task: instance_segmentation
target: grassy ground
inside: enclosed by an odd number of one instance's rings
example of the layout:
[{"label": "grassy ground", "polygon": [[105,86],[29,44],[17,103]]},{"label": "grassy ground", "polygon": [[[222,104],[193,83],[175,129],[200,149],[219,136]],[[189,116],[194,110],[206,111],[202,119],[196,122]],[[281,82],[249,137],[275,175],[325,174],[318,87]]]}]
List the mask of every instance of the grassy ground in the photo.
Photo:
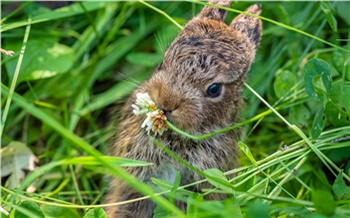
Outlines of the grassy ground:
[{"label": "grassy ground", "polygon": [[[22,149],[2,150],[2,166],[1,206],[5,217],[6,211],[19,218],[24,213],[29,217],[81,217],[85,216],[104,217],[101,206],[106,184],[103,177],[108,174],[122,177],[136,186],[140,183],[114,167],[123,164],[135,165],[140,163],[107,158],[102,154],[106,152],[108,139],[114,135],[109,114],[114,106],[118,108],[134,88],[150,75],[153,69],[161,62],[164,51],[183,25],[201,9],[202,3],[190,2],[95,2],[85,3],[77,2],[51,9],[39,3],[27,2],[20,3],[2,2],[1,35],[1,48],[16,51],[13,57],[2,55],[1,68],[1,101],[2,107],[1,146]],[[181,192],[173,185],[158,182],[163,189],[170,190],[169,199],[157,198],[159,217],[170,215],[196,217],[241,217],[350,217],[350,66],[350,16],[350,2],[262,2],[263,36],[256,60],[249,74],[244,93],[245,105],[241,121],[243,126],[239,154],[240,167],[227,173],[237,173],[231,184],[214,182],[219,191],[230,192],[232,196],[223,202],[204,201],[199,193],[188,196],[189,209],[183,214],[169,205],[168,200]],[[237,10],[244,10],[250,3],[240,2],[232,5],[227,20],[237,15]],[[28,159],[34,160],[37,156],[36,169],[28,173]],[[27,173],[24,180],[19,181],[14,175],[20,177],[23,168]],[[142,193],[151,193],[150,189],[141,185]]]}]

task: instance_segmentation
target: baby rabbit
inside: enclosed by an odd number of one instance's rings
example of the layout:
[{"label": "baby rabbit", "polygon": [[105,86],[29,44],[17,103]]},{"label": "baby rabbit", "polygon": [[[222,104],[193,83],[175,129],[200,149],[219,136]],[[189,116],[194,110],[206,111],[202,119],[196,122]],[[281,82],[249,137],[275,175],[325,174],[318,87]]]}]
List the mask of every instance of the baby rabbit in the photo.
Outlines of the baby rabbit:
[{"label": "baby rabbit", "polygon": [[[137,93],[148,93],[158,108],[162,110],[168,121],[180,129],[193,135],[200,135],[233,125],[238,118],[238,113],[241,103],[242,85],[253,61],[260,41],[262,28],[261,20],[255,17],[241,14],[234,19],[229,26],[223,22],[227,12],[223,9],[205,6],[199,14],[187,23],[183,29],[165,53],[163,61],[154,72],[151,77],[135,90],[122,110],[119,124],[115,138],[111,147],[110,155],[153,163],[153,165],[145,167],[131,167],[125,169],[130,173],[143,182],[152,184],[151,177],[159,178],[174,183],[178,170],[181,174],[181,184],[188,184],[203,178],[174,159],[152,142],[149,136],[153,136],[165,146],[198,169],[203,170],[210,168],[216,168],[226,171],[235,167],[235,155],[237,134],[234,130],[201,140],[192,140],[178,134],[170,129],[161,135],[149,134],[142,126],[146,116],[138,116],[133,113],[133,109],[131,105],[135,103]],[[115,207],[108,207],[106,210],[109,217],[152,217],[155,205],[151,200],[144,200]],[[110,182],[106,198],[107,203],[120,202],[143,196],[128,186],[128,184],[117,178],[113,178]],[[261,12],[260,6],[256,4],[249,7],[246,12],[257,15]],[[229,7],[231,1],[223,1],[213,0],[208,3]],[[203,188],[210,187],[208,183],[193,187],[191,191],[199,191]],[[214,194],[207,197],[211,199],[220,199],[224,196]],[[180,207],[184,210],[186,204],[179,203]]]}]

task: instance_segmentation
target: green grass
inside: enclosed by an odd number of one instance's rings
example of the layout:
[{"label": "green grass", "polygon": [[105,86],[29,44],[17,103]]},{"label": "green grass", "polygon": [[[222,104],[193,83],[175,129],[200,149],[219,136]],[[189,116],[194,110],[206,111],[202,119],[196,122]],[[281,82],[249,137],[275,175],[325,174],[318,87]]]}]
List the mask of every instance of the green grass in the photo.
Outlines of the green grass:
[{"label": "green grass", "polygon": [[[115,133],[109,113],[119,114],[111,108],[119,108],[133,89],[150,76],[154,68],[161,62],[163,53],[184,24],[200,10],[205,3],[193,1],[183,2],[77,2],[51,10],[37,3],[29,2],[18,3],[2,2],[1,37],[3,49],[16,51],[13,57],[2,56],[1,69],[1,144],[3,148],[16,140],[25,143],[38,158],[38,168],[27,174],[18,187],[13,187],[2,177],[1,196],[1,208],[18,218],[23,213],[30,217],[83,217],[95,212],[95,217],[104,217],[102,201],[107,185],[105,177],[111,175],[123,178],[147,197],[155,191],[121,170],[123,166],[140,165],[144,163],[105,156],[109,140]],[[204,190],[204,193],[213,191],[230,193],[230,197],[222,202],[205,201],[202,194],[187,192],[184,188],[204,181],[200,181],[183,187],[158,180],[153,180],[168,197],[153,195],[152,199],[160,206],[156,209],[159,216],[194,217],[260,217],[343,217],[350,216],[350,53],[350,21],[349,16],[350,2],[262,2],[263,35],[260,47],[244,88],[245,103],[240,122],[234,126],[201,136],[191,136],[170,125],[172,129],[184,135],[198,140],[238,127],[242,129],[238,152],[240,166],[227,172],[212,170],[199,172],[215,186],[216,190]],[[246,2],[232,3],[227,19],[231,19],[251,4]],[[179,211],[172,202],[175,197],[184,197],[189,204],[188,211]],[[225,175],[236,174],[233,179],[227,180]]]}]

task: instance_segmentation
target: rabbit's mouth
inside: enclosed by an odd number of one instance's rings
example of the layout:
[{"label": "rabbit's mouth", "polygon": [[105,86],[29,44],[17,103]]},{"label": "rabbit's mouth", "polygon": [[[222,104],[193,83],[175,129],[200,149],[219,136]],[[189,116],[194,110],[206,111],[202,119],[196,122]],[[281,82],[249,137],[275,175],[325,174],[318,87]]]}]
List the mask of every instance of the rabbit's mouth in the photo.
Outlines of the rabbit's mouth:
[{"label": "rabbit's mouth", "polygon": [[165,111],[164,113],[168,121],[180,130],[192,135],[199,135],[204,134],[199,130],[201,129],[200,124],[200,117],[195,114],[188,112],[184,112],[180,110],[175,110],[171,111]]}]

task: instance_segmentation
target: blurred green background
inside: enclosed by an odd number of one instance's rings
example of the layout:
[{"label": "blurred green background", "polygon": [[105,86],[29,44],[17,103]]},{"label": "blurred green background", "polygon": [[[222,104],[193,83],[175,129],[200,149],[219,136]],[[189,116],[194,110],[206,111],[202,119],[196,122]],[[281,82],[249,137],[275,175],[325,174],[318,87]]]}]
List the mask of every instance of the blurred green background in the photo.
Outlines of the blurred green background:
[{"label": "blurred green background", "polygon": [[[133,89],[150,76],[153,70],[162,60],[163,53],[181,29],[173,22],[183,25],[201,10],[202,5],[195,2],[149,2],[157,11],[141,2],[102,2],[1,2],[1,48],[16,51],[13,57],[1,56],[1,103],[3,112],[18,63],[20,68],[8,114],[2,113],[2,129],[1,144],[3,148],[14,141],[19,141],[27,145],[38,158],[37,166],[44,167],[53,162],[90,154],[86,148],[77,145],[67,132],[77,135],[92,147],[105,154],[109,139],[115,134],[113,117],[118,116],[118,110]],[[283,116],[289,123],[294,125],[314,142],[324,142],[324,152],[332,163],[344,170],[345,174],[349,175],[350,161],[349,121],[350,105],[350,70],[349,66],[350,2],[262,2],[263,36],[256,58],[246,82]],[[87,205],[100,203],[106,186],[104,178],[106,170],[98,166],[79,166],[63,165],[51,169],[33,178],[36,195]],[[241,122],[259,115],[260,119],[243,126],[241,140],[248,145],[255,159],[260,160],[281,149],[296,146],[303,148],[306,144],[295,131],[265,106],[252,92],[245,88],[244,95],[245,102]],[[308,186],[332,186],[336,174],[329,172],[323,163],[329,159],[323,159],[311,152],[307,157],[301,179]],[[285,188],[299,199],[310,201],[310,191],[301,191],[305,186],[291,179]],[[22,62],[19,60],[28,19],[32,19]],[[17,204],[19,199],[2,190],[2,200]],[[231,8],[243,11],[253,2],[234,2]],[[239,159],[242,166],[251,165],[251,160],[238,149]],[[238,13],[229,11],[226,21],[231,21]],[[279,162],[275,161],[269,171],[277,170]],[[276,213],[287,214],[281,205]],[[78,208],[71,213],[84,214]],[[321,76],[332,78],[326,82]],[[272,183],[266,183],[267,187],[276,186]],[[251,185],[256,184],[260,175]],[[165,15],[171,16],[173,23]],[[2,177],[2,182],[9,181]],[[26,190],[27,186],[19,189]]]}]

